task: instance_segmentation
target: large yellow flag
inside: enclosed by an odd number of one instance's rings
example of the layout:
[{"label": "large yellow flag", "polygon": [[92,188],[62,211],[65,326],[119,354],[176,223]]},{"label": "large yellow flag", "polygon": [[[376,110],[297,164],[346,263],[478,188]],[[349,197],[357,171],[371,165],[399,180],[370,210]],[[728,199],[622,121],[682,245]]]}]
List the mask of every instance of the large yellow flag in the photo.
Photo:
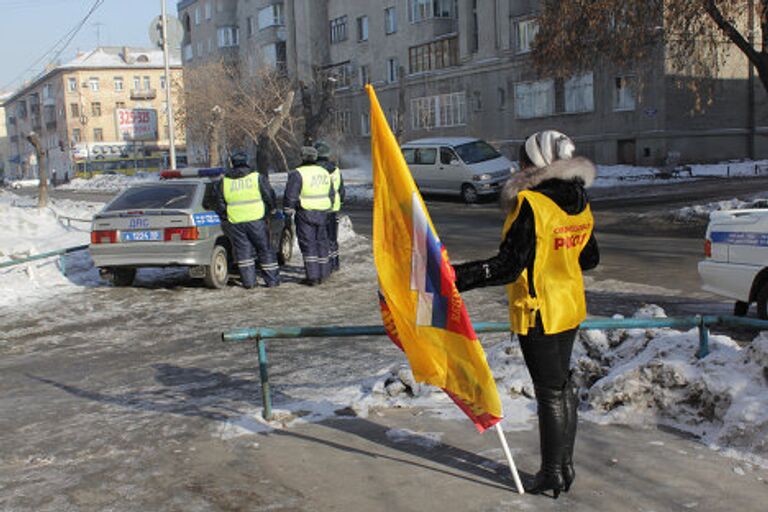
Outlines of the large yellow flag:
[{"label": "large yellow flag", "polygon": [[383,321],[390,338],[405,352],[416,380],[442,388],[470,418],[481,432],[502,420],[502,409],[495,382],[460,295],[455,287],[453,270],[446,251],[438,237],[423,201],[404,159],[398,144],[387,122],[372,86],[366,85],[371,104],[371,136],[374,194],[373,249],[378,274]]}]

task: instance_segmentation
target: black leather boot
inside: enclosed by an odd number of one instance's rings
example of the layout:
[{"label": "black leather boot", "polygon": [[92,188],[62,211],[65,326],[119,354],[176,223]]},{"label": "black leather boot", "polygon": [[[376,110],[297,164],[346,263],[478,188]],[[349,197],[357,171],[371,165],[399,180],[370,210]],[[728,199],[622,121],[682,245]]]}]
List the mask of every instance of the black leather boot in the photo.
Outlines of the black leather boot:
[{"label": "black leather boot", "polygon": [[577,426],[578,417],[577,412],[579,400],[578,399],[578,389],[569,375],[569,379],[564,389],[563,398],[565,417],[565,423],[564,446],[562,464],[562,472],[564,480],[564,486],[563,491],[568,492],[575,478],[575,471],[573,463],[573,456]]},{"label": "black leather boot", "polygon": [[564,486],[562,467],[564,453],[565,415],[563,396],[564,390],[553,389],[535,386],[535,390],[538,406],[539,430],[540,435],[541,467],[535,478],[533,485],[525,490],[532,494],[540,494],[549,490],[553,491],[553,496],[556,500]]}]

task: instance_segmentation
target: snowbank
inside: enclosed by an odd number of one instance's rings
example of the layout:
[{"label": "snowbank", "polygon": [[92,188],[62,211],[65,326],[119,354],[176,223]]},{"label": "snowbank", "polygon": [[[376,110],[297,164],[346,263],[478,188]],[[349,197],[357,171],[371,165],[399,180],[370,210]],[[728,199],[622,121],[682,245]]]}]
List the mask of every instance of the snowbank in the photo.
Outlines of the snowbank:
[{"label": "snowbank", "polygon": [[150,173],[140,172],[135,175],[126,175],[116,174],[112,175],[106,174],[100,174],[88,179],[82,178],[76,178],[67,183],[56,188],[67,190],[110,192],[119,192],[131,185],[142,183],[159,181],[159,173]]}]

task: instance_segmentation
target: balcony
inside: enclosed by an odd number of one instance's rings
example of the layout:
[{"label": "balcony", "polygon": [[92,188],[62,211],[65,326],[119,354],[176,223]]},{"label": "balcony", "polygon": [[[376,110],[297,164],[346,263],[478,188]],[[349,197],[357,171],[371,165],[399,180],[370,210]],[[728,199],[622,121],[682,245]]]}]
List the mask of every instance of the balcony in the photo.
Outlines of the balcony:
[{"label": "balcony", "polygon": [[130,98],[133,100],[151,100],[157,97],[157,89],[132,89],[130,93]]}]

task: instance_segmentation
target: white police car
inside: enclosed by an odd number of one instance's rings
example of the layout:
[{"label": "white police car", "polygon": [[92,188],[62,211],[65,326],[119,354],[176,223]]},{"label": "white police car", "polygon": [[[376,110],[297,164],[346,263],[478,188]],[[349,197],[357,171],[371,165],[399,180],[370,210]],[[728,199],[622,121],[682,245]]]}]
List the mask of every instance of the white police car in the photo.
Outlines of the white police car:
[{"label": "white police car", "polygon": [[[101,275],[117,286],[129,286],[133,281],[138,267],[187,266],[193,278],[201,278],[209,288],[223,288],[235,270],[231,245],[221,228],[220,218],[211,209],[210,200],[213,181],[222,173],[222,169],[191,169],[179,171],[166,171],[160,174],[165,179],[159,182],[142,183],[129,187],[111,201],[93,218],[90,249],[91,256]],[[277,212],[268,222],[279,265],[291,259],[293,247],[293,229],[284,220],[282,212]]]},{"label": "white police car", "polygon": [[712,212],[706,234],[705,247],[705,259],[699,263],[698,267],[703,289],[735,300],[734,313],[739,316],[746,315],[750,304],[756,302],[758,318],[768,319],[768,208],[753,208],[749,209]]}]

